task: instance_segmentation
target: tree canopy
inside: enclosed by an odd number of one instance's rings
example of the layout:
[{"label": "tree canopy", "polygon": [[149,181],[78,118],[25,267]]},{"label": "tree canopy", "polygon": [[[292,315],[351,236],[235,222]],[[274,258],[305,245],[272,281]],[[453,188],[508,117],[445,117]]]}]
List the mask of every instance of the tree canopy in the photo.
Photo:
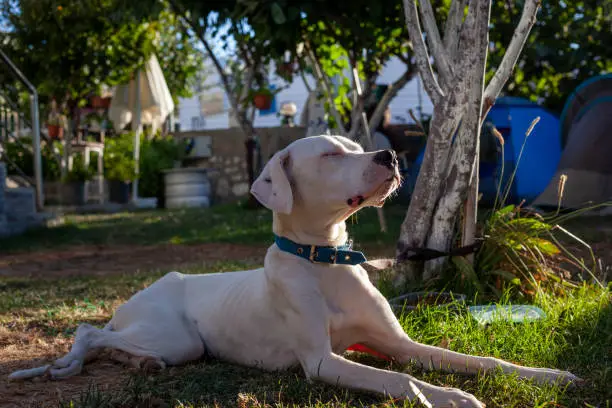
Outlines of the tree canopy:
[{"label": "tree canopy", "polygon": [[[540,103],[554,111],[560,113],[569,94],[583,81],[595,75],[612,72],[612,0],[583,0],[579,1],[542,1],[535,25],[505,90],[506,94],[524,97]],[[493,45],[490,54],[489,77],[492,75],[504,54],[520,15],[524,0],[519,1],[497,1],[492,3],[492,10],[490,40]]]},{"label": "tree canopy", "polygon": [[[7,54],[37,88],[43,100],[52,97],[80,102],[87,96],[99,92],[102,85],[112,85],[127,81],[134,72],[143,65],[152,53],[156,53],[174,97],[187,95],[191,79],[202,66],[202,57],[195,47],[195,43],[183,33],[184,28],[163,2],[127,2],[120,0],[66,0],[59,3],[52,0],[1,0],[0,9],[7,19],[7,29],[0,39]],[[4,84],[12,82],[6,74],[0,79]]]}]

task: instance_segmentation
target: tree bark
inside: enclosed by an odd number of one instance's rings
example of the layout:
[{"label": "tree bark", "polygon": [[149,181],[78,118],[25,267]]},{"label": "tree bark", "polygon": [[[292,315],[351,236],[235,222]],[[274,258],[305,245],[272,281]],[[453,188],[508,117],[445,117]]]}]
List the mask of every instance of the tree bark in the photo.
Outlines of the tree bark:
[{"label": "tree bark", "polygon": [[[440,190],[451,146],[450,141],[457,128],[463,111],[462,107],[458,102],[458,92],[453,92],[442,104],[435,106],[427,142],[423,161],[407,213],[401,227],[396,253],[398,262],[406,262],[415,252],[410,248],[424,248],[430,231],[433,213],[440,194]],[[421,265],[417,263],[410,263],[405,266],[404,274],[398,274],[396,285],[403,286],[405,276],[418,280],[421,276]]]},{"label": "tree bark", "polygon": [[456,62],[459,49],[459,37],[458,33],[460,32],[464,17],[464,10],[467,4],[468,0],[452,0],[451,6],[444,30],[444,47],[449,56],[452,63]]},{"label": "tree bark", "polygon": [[[428,248],[444,251],[450,248],[454,234],[457,216],[466,196],[472,173],[478,171],[474,163],[480,139],[482,102],[484,83],[484,73],[486,65],[488,38],[488,32],[487,28],[489,19],[491,0],[479,0],[478,7],[474,11],[474,19],[470,19],[462,33],[464,38],[472,38],[473,46],[460,65],[462,71],[467,73],[467,108],[452,151],[441,196],[433,216],[430,234],[427,243]],[[426,263],[422,279],[427,280],[439,275],[445,263],[446,258],[438,258]]]}]

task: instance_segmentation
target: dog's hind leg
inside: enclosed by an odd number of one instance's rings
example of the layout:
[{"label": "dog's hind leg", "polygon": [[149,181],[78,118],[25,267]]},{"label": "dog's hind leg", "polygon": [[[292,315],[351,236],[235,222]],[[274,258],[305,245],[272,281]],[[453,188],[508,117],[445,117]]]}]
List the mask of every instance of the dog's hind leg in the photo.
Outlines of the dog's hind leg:
[{"label": "dog's hind leg", "polygon": [[83,364],[92,350],[106,348],[121,351],[125,357],[121,361],[135,368],[162,369],[166,367],[159,350],[151,349],[134,341],[141,337],[142,327],[137,325],[131,326],[121,331],[112,331],[109,326],[101,330],[87,324],[79,325],[72,349],[67,355],[55,361],[49,372],[51,378],[65,378],[79,373],[82,369]]},{"label": "dog's hind leg", "polygon": [[108,325],[102,330],[96,328],[88,324],[82,324],[77,329],[74,342],[70,352],[63,357],[57,360],[52,364],[30,369],[16,371],[9,375],[9,380],[21,380],[43,375],[47,374],[53,378],[60,378],[72,376],[81,372],[82,367],[86,360],[95,357],[95,347],[91,347],[93,338],[102,336],[106,333],[110,333],[110,328]]},{"label": "dog's hind leg", "polygon": [[132,333],[140,329],[136,326],[127,328],[121,332],[112,331],[109,324],[103,329],[96,328],[88,324],[81,324],[77,329],[74,342],[70,352],[63,357],[56,360],[53,364],[31,369],[17,371],[9,375],[9,380],[21,380],[38,376],[45,375],[45,374],[54,379],[60,379],[65,378],[79,374],[82,370],[84,363],[96,355],[95,351],[104,348],[117,349],[135,356],[148,357],[148,360],[154,360],[160,368],[165,367],[165,363],[162,361],[161,356],[152,350],[147,350],[132,343],[127,340]]}]

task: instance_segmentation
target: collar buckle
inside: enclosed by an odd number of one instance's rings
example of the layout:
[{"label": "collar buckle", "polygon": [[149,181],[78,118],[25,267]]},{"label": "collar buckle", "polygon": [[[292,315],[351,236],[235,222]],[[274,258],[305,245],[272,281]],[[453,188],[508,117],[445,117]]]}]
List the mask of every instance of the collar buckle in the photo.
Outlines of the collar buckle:
[{"label": "collar buckle", "polygon": [[310,262],[315,263],[321,263],[314,259],[317,254],[315,245],[311,245],[310,250],[309,258],[308,258]]}]

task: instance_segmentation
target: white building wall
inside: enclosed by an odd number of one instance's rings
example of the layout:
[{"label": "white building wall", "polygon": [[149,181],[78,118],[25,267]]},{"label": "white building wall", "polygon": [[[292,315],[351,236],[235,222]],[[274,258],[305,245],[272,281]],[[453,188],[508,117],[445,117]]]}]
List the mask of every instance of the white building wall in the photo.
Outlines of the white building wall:
[{"label": "white building wall", "polygon": [[[229,128],[229,120],[228,115],[229,105],[224,93],[224,102],[225,112],[220,114],[201,117],[199,95],[195,95],[190,98],[180,98],[178,108],[179,114],[177,119],[182,131],[224,128]],[[409,108],[413,110],[418,118],[420,101],[423,114],[431,114],[433,109],[431,102],[420,84],[420,78],[416,77],[404,87],[390,103],[390,107],[392,115],[392,123],[409,123],[413,122],[408,113]],[[277,109],[285,102],[294,102],[298,109],[296,120],[300,119],[301,111],[308,97],[308,92],[301,78],[297,77],[288,87],[276,95]],[[398,59],[392,59],[385,66],[377,82],[381,84],[391,84],[402,74],[405,64]],[[271,127],[280,125],[280,119],[275,114],[260,116],[258,111],[255,120],[255,127]],[[282,86],[284,82],[276,77],[270,81],[278,86]],[[206,92],[222,91],[221,87]],[[217,80],[216,78],[211,78],[211,82]]]}]

